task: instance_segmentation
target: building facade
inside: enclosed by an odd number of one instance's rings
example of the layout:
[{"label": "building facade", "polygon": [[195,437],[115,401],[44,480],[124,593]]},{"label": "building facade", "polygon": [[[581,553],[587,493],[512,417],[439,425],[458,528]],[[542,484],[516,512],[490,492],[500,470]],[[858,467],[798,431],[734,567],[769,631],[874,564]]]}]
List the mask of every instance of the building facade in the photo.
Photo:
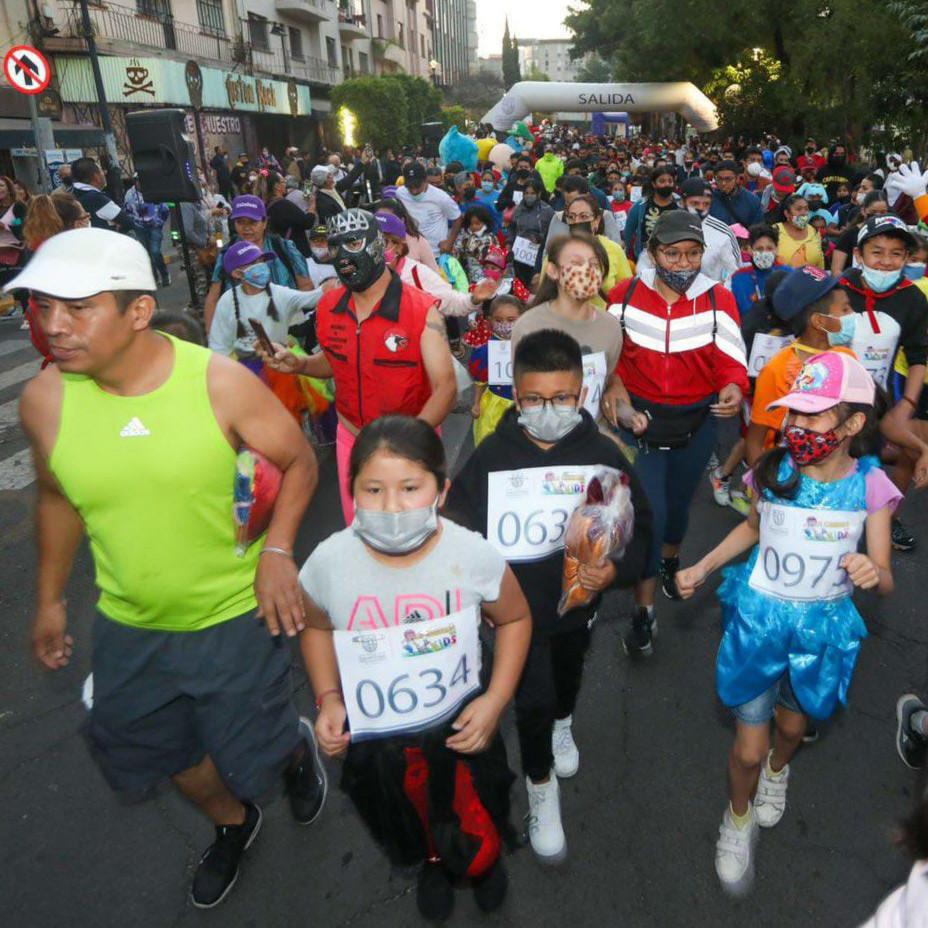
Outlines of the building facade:
[{"label": "building facade", "polygon": [[[204,165],[218,144],[235,157],[240,150],[255,156],[264,145],[279,156],[289,144],[312,153],[335,142],[336,132],[330,101],[332,87],[356,75],[405,72],[428,79],[434,74],[431,0],[100,0],[94,0],[88,6],[120,161],[125,170],[132,170],[125,128],[125,113],[145,107],[180,107],[186,112],[188,132]],[[4,46],[32,42],[46,54],[52,66],[53,84],[39,104],[44,114],[52,117],[56,147],[67,147],[71,161],[81,149],[97,154],[103,147],[97,98],[77,0],[5,0],[0,6],[0,39]],[[0,169],[28,177],[25,164],[15,158],[35,158],[27,150],[32,139],[26,98],[13,92],[0,76]]]},{"label": "building facade", "polygon": [[476,22],[476,0],[424,0],[427,6],[434,7],[434,27],[436,70],[436,82],[443,86],[450,86],[467,77],[475,69],[477,49]]},{"label": "building facade", "polygon": [[524,39],[519,36],[519,60],[521,73],[524,79],[528,73],[534,70],[544,73],[554,82],[575,81],[579,72],[583,65],[583,59],[570,60],[569,49],[573,43],[573,39]]}]

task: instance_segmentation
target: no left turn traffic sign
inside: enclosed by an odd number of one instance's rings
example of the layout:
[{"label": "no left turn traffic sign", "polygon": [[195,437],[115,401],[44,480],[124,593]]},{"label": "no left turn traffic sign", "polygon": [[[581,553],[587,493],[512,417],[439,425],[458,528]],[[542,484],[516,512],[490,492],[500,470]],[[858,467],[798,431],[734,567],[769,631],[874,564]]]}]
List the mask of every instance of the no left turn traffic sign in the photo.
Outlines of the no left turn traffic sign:
[{"label": "no left turn traffic sign", "polygon": [[29,95],[39,94],[46,90],[49,84],[51,75],[48,61],[41,52],[30,46],[20,45],[12,48],[6,53],[4,60],[4,72],[8,81],[14,89],[21,93]]}]

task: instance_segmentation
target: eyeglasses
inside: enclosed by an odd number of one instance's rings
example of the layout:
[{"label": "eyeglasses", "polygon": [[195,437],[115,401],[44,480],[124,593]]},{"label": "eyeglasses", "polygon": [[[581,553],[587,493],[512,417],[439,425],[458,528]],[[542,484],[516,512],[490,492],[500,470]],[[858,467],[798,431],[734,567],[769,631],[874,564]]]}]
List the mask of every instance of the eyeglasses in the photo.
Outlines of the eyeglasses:
[{"label": "eyeglasses", "polygon": [[539,395],[530,393],[525,395],[520,395],[519,400],[520,404],[523,408],[532,409],[542,408],[550,404],[554,406],[573,406],[575,409],[579,401],[579,394],[571,393],[558,393],[550,397],[543,397]]},{"label": "eyeglasses", "polygon": [[682,252],[675,249],[658,249],[658,253],[663,257],[668,264],[673,265],[687,264],[688,265],[699,265],[703,256],[703,249],[696,249],[686,252]]},{"label": "eyeglasses", "polygon": [[580,214],[572,214],[565,217],[567,223],[570,224],[577,222],[586,222],[595,220],[595,216],[590,213],[584,213]]}]

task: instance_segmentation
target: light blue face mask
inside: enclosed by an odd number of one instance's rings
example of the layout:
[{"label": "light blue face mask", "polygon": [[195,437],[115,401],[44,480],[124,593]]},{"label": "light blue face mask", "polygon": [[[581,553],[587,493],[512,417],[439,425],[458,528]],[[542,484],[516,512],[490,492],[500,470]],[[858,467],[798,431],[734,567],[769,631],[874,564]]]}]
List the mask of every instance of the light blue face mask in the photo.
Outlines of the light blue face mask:
[{"label": "light blue face mask", "polygon": [[493,191],[495,186],[493,181],[483,181],[481,184],[481,188],[483,192],[488,193]]},{"label": "light blue face mask", "polygon": [[915,281],[924,277],[926,272],[926,265],[923,263],[912,263],[905,266],[903,270],[904,275],[907,279]]},{"label": "light blue face mask", "polygon": [[857,313],[853,312],[839,318],[841,327],[838,332],[826,331],[828,342],[830,347],[844,346],[848,346],[852,344],[856,329]]},{"label": "light blue face mask", "polygon": [[862,278],[870,289],[877,293],[882,293],[888,291],[902,278],[903,274],[901,270],[883,271],[871,268],[863,264],[862,269]]},{"label": "light blue face mask", "polygon": [[260,289],[264,289],[271,282],[271,271],[269,265],[265,262],[248,266],[243,272],[243,279],[251,285]]}]

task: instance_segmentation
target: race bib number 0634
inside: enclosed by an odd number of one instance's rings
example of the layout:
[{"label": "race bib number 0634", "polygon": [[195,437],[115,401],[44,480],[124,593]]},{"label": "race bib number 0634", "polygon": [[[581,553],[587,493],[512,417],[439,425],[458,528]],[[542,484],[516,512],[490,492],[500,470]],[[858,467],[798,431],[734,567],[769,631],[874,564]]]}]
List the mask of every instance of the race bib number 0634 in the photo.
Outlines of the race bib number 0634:
[{"label": "race bib number 0634", "polygon": [[542,558],[564,548],[568,522],[575,509],[585,498],[589,481],[600,468],[594,465],[541,467],[490,473],[488,479],[488,515],[487,538],[508,561],[528,561]]},{"label": "race bib number 0634", "polygon": [[443,723],[455,715],[464,701],[480,689],[479,609],[473,607],[445,617],[374,630],[334,632],[334,642],[352,740],[359,741],[424,730]]}]

